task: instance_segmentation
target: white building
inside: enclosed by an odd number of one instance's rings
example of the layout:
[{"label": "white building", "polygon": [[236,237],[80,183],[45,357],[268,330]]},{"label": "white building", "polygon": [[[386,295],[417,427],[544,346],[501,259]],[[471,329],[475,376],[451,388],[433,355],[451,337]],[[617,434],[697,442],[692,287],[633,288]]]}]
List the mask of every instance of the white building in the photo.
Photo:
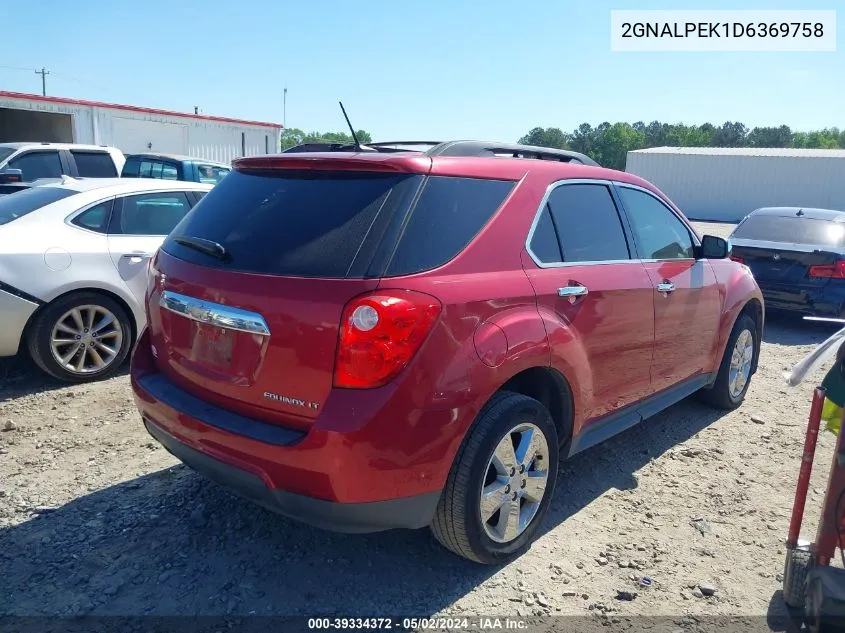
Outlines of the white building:
[{"label": "white building", "polygon": [[660,147],[627,152],[626,170],[651,182],[665,193],[690,219],[737,222],[754,209],[767,206],[795,206],[845,210],[845,150],[749,148]]},{"label": "white building", "polygon": [[148,152],[183,154],[226,163],[237,157],[279,152],[282,126],[278,124],[243,120],[130,106],[0,91],[0,142],[25,141],[79,143],[114,146],[126,153]]}]

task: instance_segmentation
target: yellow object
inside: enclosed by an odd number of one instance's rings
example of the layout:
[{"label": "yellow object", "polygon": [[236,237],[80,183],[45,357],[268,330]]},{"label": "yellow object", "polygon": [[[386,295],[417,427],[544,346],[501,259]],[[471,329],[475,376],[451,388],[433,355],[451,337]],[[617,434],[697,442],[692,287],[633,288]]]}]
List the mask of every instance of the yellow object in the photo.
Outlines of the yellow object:
[{"label": "yellow object", "polygon": [[826,429],[837,435],[839,434],[843,413],[843,408],[837,405],[829,399],[825,397],[821,418],[826,424]]}]

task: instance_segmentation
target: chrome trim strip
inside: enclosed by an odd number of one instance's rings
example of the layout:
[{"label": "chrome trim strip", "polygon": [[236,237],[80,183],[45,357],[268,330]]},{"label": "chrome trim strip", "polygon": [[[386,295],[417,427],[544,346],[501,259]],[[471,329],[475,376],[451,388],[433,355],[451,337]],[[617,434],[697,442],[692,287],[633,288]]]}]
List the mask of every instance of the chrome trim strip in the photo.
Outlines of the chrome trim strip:
[{"label": "chrome trim strip", "polygon": [[270,330],[264,318],[257,313],[216,303],[205,301],[170,291],[164,291],[160,297],[159,304],[162,308],[196,321],[227,329],[265,336],[270,336]]},{"label": "chrome trim strip", "polygon": [[[537,210],[525,242],[526,251],[534,263],[541,269],[560,268],[575,266],[584,266],[643,263],[653,263],[669,261],[698,261],[691,258],[658,260],[654,259],[642,259],[634,258],[618,260],[585,261],[569,262],[543,263],[530,248],[530,244],[543,211],[553,191],[559,187],[574,184],[590,184],[607,186],[611,188],[615,186],[626,187],[641,191],[657,199],[667,210],[678,218],[690,232],[690,237],[698,247],[700,244],[689,224],[681,218],[657,196],[652,192],[640,186],[615,180],[582,178],[576,179],[565,179],[554,182],[548,186]],[[626,213],[625,209],[620,209],[621,212]]]}]

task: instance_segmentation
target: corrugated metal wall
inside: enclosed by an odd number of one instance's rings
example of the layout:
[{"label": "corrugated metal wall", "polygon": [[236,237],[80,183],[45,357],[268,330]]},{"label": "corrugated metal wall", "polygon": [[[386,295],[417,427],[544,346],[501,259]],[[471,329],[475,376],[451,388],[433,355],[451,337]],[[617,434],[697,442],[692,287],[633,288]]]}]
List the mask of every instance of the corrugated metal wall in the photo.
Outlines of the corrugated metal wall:
[{"label": "corrugated metal wall", "polygon": [[628,152],[626,170],[647,180],[663,191],[690,219],[737,222],[754,209],[769,206],[797,206],[838,209],[845,210],[845,158],[787,157]]},{"label": "corrugated metal wall", "polygon": [[276,127],[266,127],[158,114],[84,105],[70,105],[39,101],[35,99],[0,99],[0,107],[65,114],[71,114],[73,122],[73,142],[115,146],[125,152],[152,151],[185,154],[226,163],[237,157],[279,152],[281,130]]}]

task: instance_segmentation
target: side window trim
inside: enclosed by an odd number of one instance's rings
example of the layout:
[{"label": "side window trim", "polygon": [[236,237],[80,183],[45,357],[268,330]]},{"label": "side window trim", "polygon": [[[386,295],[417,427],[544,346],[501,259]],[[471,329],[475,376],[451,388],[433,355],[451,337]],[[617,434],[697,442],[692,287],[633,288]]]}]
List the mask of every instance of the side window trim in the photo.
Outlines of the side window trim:
[{"label": "side window trim", "polygon": [[[626,188],[646,194],[655,200],[668,211],[671,215],[677,219],[686,230],[693,244],[694,249],[699,249],[701,244],[694,231],[687,221],[662,199],[651,191],[643,187],[630,183],[619,181],[613,181],[614,198],[618,200],[618,204],[626,219],[626,224],[630,225],[631,221],[629,212],[618,193],[618,189],[622,188]],[[644,263],[654,263],[666,261],[696,261],[695,258],[669,259],[660,259],[642,258],[639,252],[639,245],[636,239],[633,239],[639,260]]]},{"label": "side window trim", "polygon": [[[107,235],[110,227],[114,210],[115,196],[110,196],[91,203],[69,214],[65,219],[65,224],[75,229],[99,235]],[[74,222],[77,218],[91,209],[104,203],[111,201],[108,216],[103,225],[103,231],[97,231],[87,227],[79,225]]]},{"label": "side window trim", "polygon": [[[563,179],[555,181],[548,186],[536,212],[525,242],[525,249],[532,261],[541,269],[578,266],[618,264],[639,262],[638,253],[633,246],[634,242],[633,235],[628,222],[628,218],[621,204],[614,188],[615,182],[603,179],[579,178],[577,179]],[[552,194],[558,187],[579,184],[597,185],[607,187],[616,209],[628,248],[629,254],[629,259],[543,263],[531,249],[531,244],[536,228],[540,221],[542,213],[549,208],[549,200]],[[565,249],[558,241],[561,252]],[[556,238],[557,240],[557,230],[555,226]]]}]

